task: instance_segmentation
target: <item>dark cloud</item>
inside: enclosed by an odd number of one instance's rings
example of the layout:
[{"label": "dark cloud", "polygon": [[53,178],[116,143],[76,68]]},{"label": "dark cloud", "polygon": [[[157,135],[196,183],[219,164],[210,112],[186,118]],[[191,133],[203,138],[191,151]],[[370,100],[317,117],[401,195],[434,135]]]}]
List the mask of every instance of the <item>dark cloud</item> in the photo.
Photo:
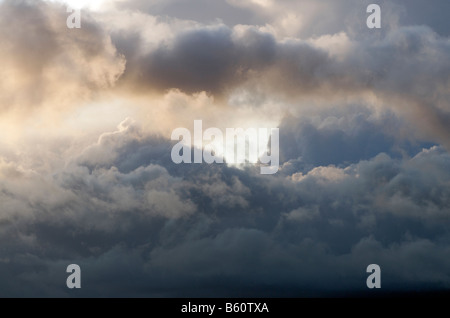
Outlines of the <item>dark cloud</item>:
[{"label": "dark cloud", "polygon": [[234,39],[232,30],[224,26],[196,29],[179,34],[171,43],[164,44],[155,50],[146,55],[132,58],[122,80],[127,81],[132,79],[132,88],[137,87],[143,90],[167,90],[173,88],[177,88],[189,93],[205,91],[218,94],[225,92],[232,86],[237,86],[248,78],[252,70],[258,72],[270,65],[275,56],[276,45],[275,40],[271,35],[262,33],[252,29],[246,30],[238,39]]},{"label": "dark cloud", "polygon": [[[383,286],[389,290],[401,290],[406,287],[439,289],[448,287],[448,226],[445,221],[448,210],[450,194],[446,185],[450,176],[450,156],[438,146],[423,150],[412,158],[392,158],[386,154],[340,167],[315,165],[309,172],[295,171],[286,174],[284,165],[277,176],[262,176],[255,168],[241,170],[223,165],[174,165],[170,160],[160,161],[162,148],[170,148],[170,142],[153,137],[145,137],[135,124],[126,120],[116,132],[104,134],[99,140],[59,173],[53,176],[18,170],[13,163],[3,165],[2,174],[9,173],[2,185],[3,214],[0,235],[2,239],[2,295],[40,295],[53,296],[68,295],[60,281],[64,279],[64,264],[77,263],[82,267],[83,285],[80,296],[300,296],[341,295],[342,291],[356,292],[365,288],[365,267],[371,263],[379,263],[383,270]],[[104,158],[96,155],[109,154]]]},{"label": "dark cloud", "polygon": [[417,124],[424,139],[433,138],[437,142],[449,145],[448,119],[450,108],[448,104],[448,92],[450,65],[447,58],[450,48],[449,39],[439,36],[426,26],[402,27],[387,33],[384,38],[373,41],[373,39],[341,43],[349,52],[334,55],[332,49],[326,49],[307,41],[295,40],[278,41],[270,34],[251,27],[238,27],[231,29],[225,26],[197,28],[180,33],[173,39],[163,43],[148,54],[135,53],[128,61],[128,67],[121,81],[134,91],[166,91],[170,89],[179,89],[190,94],[205,91],[216,97],[226,97],[238,90],[244,90],[290,101],[318,96],[332,103],[345,96],[360,96],[375,95],[385,107],[401,114],[409,120]]},{"label": "dark cloud", "polygon": [[327,112],[314,117],[299,118],[291,117],[285,118],[280,125],[281,137],[281,162],[291,160],[292,165],[302,163],[304,167],[313,167],[321,165],[346,165],[364,160],[368,160],[383,152],[395,157],[412,156],[421,151],[421,149],[431,147],[432,145],[407,134],[411,129],[404,120],[389,112],[375,116],[371,111],[361,106],[339,107],[331,112]]},{"label": "dark cloud", "polygon": [[[65,7],[40,1],[4,1],[0,3],[0,42],[5,69],[0,86],[0,107],[23,108],[34,105],[82,104],[88,96],[107,93],[126,100],[127,106],[140,96],[164,95],[172,88],[191,95],[205,91],[211,99],[218,98],[226,109],[233,94],[243,92],[260,105],[273,102],[277,114],[284,118],[279,124],[282,166],[276,175],[261,175],[256,166],[235,167],[224,164],[173,164],[169,153],[174,143],[166,135],[150,134],[131,119],[124,120],[115,131],[103,133],[86,147],[84,138],[37,143],[27,151],[25,145],[0,153],[0,296],[73,296],[64,284],[67,264],[77,263],[82,267],[82,296],[226,296],[341,296],[365,291],[366,265],[377,262],[382,268],[382,287],[387,291],[450,289],[449,225],[450,201],[449,108],[450,45],[442,18],[419,27],[409,10],[418,11],[423,6],[413,1],[399,25],[397,10],[403,4],[383,2],[387,27],[372,36],[356,27],[346,34],[350,26],[364,26],[365,16],[352,16],[362,8],[353,1],[336,2],[288,1],[251,3],[194,1],[192,10],[182,11],[188,2],[178,1],[126,2],[122,8],[168,16],[154,19],[166,28],[160,42],[149,44],[148,33],[123,27],[130,11],[123,12],[123,24],[108,25],[99,13],[85,11],[82,30],[67,30]],[[304,16],[320,21],[289,30],[299,21],[286,14],[304,6]],[[174,18],[199,20],[181,30]],[[330,4],[333,20],[316,19]],[[209,14],[201,19],[194,7],[206,6]],[[184,100],[188,111],[204,112],[189,106],[189,96]],[[30,134],[26,120],[19,127]],[[223,23],[211,22],[224,13]],[[254,107],[255,118],[265,108]],[[253,25],[234,25],[246,19]],[[110,89],[120,77],[117,91]],[[175,112],[169,122],[183,115]],[[245,101],[232,106],[245,108]],[[147,109],[165,107],[156,103]]]}]

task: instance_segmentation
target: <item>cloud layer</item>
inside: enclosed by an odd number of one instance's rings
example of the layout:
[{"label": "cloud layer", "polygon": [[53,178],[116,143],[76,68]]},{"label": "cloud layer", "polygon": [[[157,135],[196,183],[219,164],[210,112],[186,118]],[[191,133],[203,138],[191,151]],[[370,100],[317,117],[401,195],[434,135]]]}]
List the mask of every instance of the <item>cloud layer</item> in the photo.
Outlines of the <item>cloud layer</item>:
[{"label": "cloud layer", "polygon": [[[450,46],[447,24],[441,17],[447,4],[442,2],[427,11],[415,0],[408,7],[396,2],[383,2],[383,29],[370,31],[365,28],[365,5],[355,1],[244,1],[118,1],[98,10],[82,10],[82,29],[66,29],[66,5],[44,1],[0,1],[0,50],[5,65],[0,72],[0,122],[5,127],[0,148],[0,296],[174,297],[212,296],[251,297],[343,296],[366,292],[367,264],[380,264],[384,291],[430,291],[450,289],[450,240],[448,220],[450,201],[450,95]],[[209,127],[276,126],[280,129],[280,172],[264,177],[255,166],[234,167],[224,164],[174,164],[170,157],[170,131],[180,126],[191,128],[194,119],[203,119]],[[82,290],[72,291],[65,287],[67,265],[74,263],[82,267]],[[439,15],[431,21],[427,12]]]}]

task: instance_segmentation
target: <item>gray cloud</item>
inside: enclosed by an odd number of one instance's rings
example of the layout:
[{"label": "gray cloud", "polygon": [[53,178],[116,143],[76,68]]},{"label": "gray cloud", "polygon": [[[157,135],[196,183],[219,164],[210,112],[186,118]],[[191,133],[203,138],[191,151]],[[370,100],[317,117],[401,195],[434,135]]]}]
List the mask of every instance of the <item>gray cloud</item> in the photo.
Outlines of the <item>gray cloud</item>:
[{"label": "gray cloud", "polygon": [[[222,165],[176,165],[168,161],[160,162],[159,148],[172,143],[153,137],[143,137],[138,127],[126,120],[117,132],[105,134],[63,170],[55,175],[37,174],[30,171],[17,172],[13,162],[3,166],[2,174],[9,173],[2,185],[3,216],[0,234],[2,238],[2,275],[14,276],[14,282],[6,276],[0,292],[4,295],[33,295],[38,292],[48,296],[68,295],[60,282],[65,263],[78,263],[83,269],[84,284],[80,295],[93,296],[250,296],[303,296],[336,294],[342,291],[356,292],[364,288],[366,265],[379,262],[383,269],[383,286],[391,291],[411,288],[447,288],[450,283],[448,269],[448,226],[445,221],[448,210],[450,194],[445,184],[449,178],[450,156],[439,147],[426,148],[412,158],[396,159],[382,153],[371,159],[340,167],[318,165],[307,172],[292,170],[286,175],[287,162],[278,176],[261,176],[256,169],[240,170]],[[108,152],[108,160],[94,155]],[[129,156],[131,146],[136,156]]]},{"label": "gray cloud", "polygon": [[[151,133],[129,118],[123,121],[116,130],[88,137],[56,138],[0,151],[0,296],[74,296],[64,285],[67,265],[73,263],[81,265],[83,285],[78,296],[266,296],[309,296],[346,295],[365,291],[366,265],[373,263],[381,265],[383,286],[386,291],[450,289],[448,216],[450,204],[449,105],[450,44],[441,18],[420,27],[409,10],[419,11],[422,6],[415,1],[402,17],[399,3],[385,3],[386,28],[372,36],[359,28],[365,16],[355,19],[355,1],[336,2],[282,1],[278,6],[224,1],[209,4],[208,15],[201,20],[195,11],[181,11],[178,6],[186,1],[123,2],[121,9],[140,10],[146,19],[151,13],[169,17],[152,17],[163,30],[160,40],[149,45],[148,33],[119,24],[108,25],[100,13],[85,11],[82,30],[66,30],[64,7],[38,1],[0,2],[0,37],[6,70],[0,89],[1,108],[24,109],[37,105],[82,104],[91,97],[124,99],[124,109],[138,98],[164,94],[174,88],[191,95],[204,91],[223,104],[210,107],[252,108],[256,117],[265,102],[280,108],[281,167],[277,175],[263,176],[255,166],[238,169],[228,165],[174,164],[169,157],[174,142],[161,132]],[[307,24],[289,32],[296,21],[284,20],[283,12],[295,12],[301,7],[315,20],[328,4],[335,18]],[[199,115],[205,110],[189,104],[189,95],[182,106]],[[244,92],[241,103],[229,102],[238,93]],[[163,106],[156,103],[146,107],[162,111]],[[13,72],[17,80],[8,82],[7,72]],[[199,20],[183,24],[175,18]],[[18,129],[30,129],[24,119]],[[194,7],[206,5],[204,1],[193,1]],[[221,14],[226,15],[221,23],[214,21]],[[175,112],[167,125],[181,115]],[[235,25],[244,20],[253,25]],[[124,17],[137,11],[125,11]]]},{"label": "gray cloud", "polygon": [[171,44],[163,45],[146,55],[132,58],[122,80],[126,82],[131,78],[133,87],[139,87],[144,90],[153,89],[165,91],[174,87],[190,93],[205,91],[219,94],[228,90],[232,87],[241,83],[249,77],[252,70],[259,71],[267,67],[275,57],[276,44],[274,39],[270,34],[266,34],[250,29],[237,39],[233,39],[233,31],[226,26],[215,26],[187,31],[177,36]]},{"label": "gray cloud", "polygon": [[161,16],[168,16],[184,20],[192,20],[204,23],[210,23],[220,20],[228,25],[243,24],[247,24],[256,18],[255,12],[247,8],[241,8],[233,5],[228,1],[224,0],[214,1],[200,0],[188,1],[184,0],[166,1],[146,1],[138,0],[134,1],[118,2],[117,7],[122,10],[138,10],[149,14]]},{"label": "gray cloud", "polygon": [[[213,2],[202,0],[158,0],[150,1],[135,0],[131,1],[119,2],[115,5],[121,10],[136,10],[153,15],[174,17],[180,19],[198,21],[202,23],[210,23],[219,20],[231,27],[238,24],[258,25],[262,26],[268,24],[274,25],[278,32],[284,35],[287,33],[292,36],[303,38],[338,33],[344,31],[356,37],[365,36],[372,36],[365,30],[366,14],[366,8],[372,2],[367,0],[363,1],[355,0],[327,1],[301,0],[291,1],[287,0],[269,1],[248,1],[222,0]],[[441,35],[448,36],[448,27],[446,21],[446,10],[450,4],[444,0],[434,0],[431,5],[418,0],[409,1],[399,0],[393,1],[377,1],[382,8],[383,16],[383,28],[387,29],[401,25],[428,25]]]},{"label": "gray cloud", "polygon": [[402,27],[388,32],[384,38],[355,41],[340,39],[347,53],[336,53],[310,41],[293,40],[279,41],[272,35],[252,27],[237,27],[233,29],[223,26],[202,27],[180,33],[176,37],[147,54],[133,56],[121,81],[133,90],[146,91],[166,91],[170,89],[179,89],[188,93],[206,91],[216,97],[226,97],[239,90],[249,91],[253,95],[261,94],[267,98],[280,98],[290,102],[319,96],[331,103],[348,96],[367,98],[368,94],[375,96],[384,107],[390,109],[418,125],[424,139],[432,138],[437,142],[449,146],[448,118],[449,114],[448,93],[450,66],[447,58],[450,46],[448,39],[439,36],[426,26]]},{"label": "gray cloud", "polygon": [[432,145],[417,137],[409,134],[412,129],[408,127],[408,123],[391,112],[374,115],[370,110],[358,105],[344,107],[338,107],[333,111],[324,112],[316,116],[303,118],[287,117],[280,124],[281,138],[281,161],[289,161],[298,168],[302,165],[306,168],[321,165],[344,165],[370,159],[382,152],[388,153],[392,157],[412,156],[421,151],[424,147],[428,148]]}]

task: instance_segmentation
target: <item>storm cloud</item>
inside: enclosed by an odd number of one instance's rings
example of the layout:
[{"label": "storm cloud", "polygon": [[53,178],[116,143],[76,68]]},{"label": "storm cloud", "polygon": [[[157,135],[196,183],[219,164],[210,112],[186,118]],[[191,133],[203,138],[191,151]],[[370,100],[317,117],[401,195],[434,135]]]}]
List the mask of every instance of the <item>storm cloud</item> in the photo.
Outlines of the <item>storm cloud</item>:
[{"label": "storm cloud", "polygon": [[[0,1],[0,51],[4,67],[0,70],[0,122],[3,126],[0,155],[0,297],[134,297],[278,297],[366,295],[366,266],[375,263],[382,268],[382,287],[386,292],[439,291],[450,289],[450,129],[450,43],[444,2],[436,1],[434,7],[411,0],[411,6],[397,2],[381,2],[384,25],[380,31],[365,28],[366,4],[354,1],[216,1],[112,1],[99,9],[82,9],[82,29],[67,29],[65,1],[5,1]],[[172,162],[170,132],[179,126],[191,127],[194,119],[203,119],[209,127],[272,126],[280,129],[280,170],[274,175],[260,175],[258,166],[218,164],[176,164]],[[65,285],[68,264],[81,265],[83,289],[70,291]]]}]

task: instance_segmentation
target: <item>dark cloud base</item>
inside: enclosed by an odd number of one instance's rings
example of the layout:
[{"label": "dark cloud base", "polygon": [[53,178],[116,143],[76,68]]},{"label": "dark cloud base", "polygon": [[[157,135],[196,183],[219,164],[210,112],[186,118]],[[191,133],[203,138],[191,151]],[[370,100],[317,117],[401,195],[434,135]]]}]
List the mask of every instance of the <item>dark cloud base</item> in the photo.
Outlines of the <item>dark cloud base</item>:
[{"label": "dark cloud base", "polygon": [[[169,154],[172,143],[161,138],[143,137],[132,122],[125,122],[119,132],[103,135],[98,144],[93,145],[57,174],[47,176],[24,172],[16,176],[17,181],[39,185],[43,192],[27,194],[13,187],[14,177],[2,185],[2,203],[12,208],[9,218],[3,217],[0,228],[2,246],[0,295],[11,296],[163,297],[349,297],[370,295],[365,286],[367,264],[376,263],[382,267],[382,292],[376,295],[398,295],[446,291],[450,283],[449,206],[450,154],[436,146],[419,152],[411,158],[394,158],[385,153],[340,167],[315,165],[309,170],[296,170],[288,160],[276,176],[262,176],[255,167],[238,169],[224,165],[176,165],[163,158]],[[75,291],[65,288],[66,266],[72,262],[82,267],[82,289]],[[94,155],[103,153],[111,154],[104,159]]]},{"label": "dark cloud base", "polygon": [[[170,17],[186,18],[176,8],[181,1],[156,2],[130,1],[122,7],[169,16],[159,21],[170,37],[145,49],[148,41],[140,30],[131,31],[119,24],[106,27],[96,13],[86,14],[81,31],[66,33],[64,6],[40,1],[5,1],[0,3],[0,38],[5,69],[0,87],[0,110],[20,109],[33,118],[32,110],[53,106],[59,111],[75,108],[78,103],[102,98],[103,93],[125,98],[150,94],[162,96],[174,88],[189,98],[201,92],[225,105],[238,90],[249,94],[255,114],[265,102],[286,103],[286,117],[280,122],[280,171],[275,175],[261,175],[257,166],[236,167],[204,164],[176,165],[170,160],[171,141],[165,136],[148,135],[130,118],[122,122],[116,131],[102,134],[97,141],[77,154],[46,148],[51,155],[4,152],[0,156],[0,297],[335,297],[447,295],[450,289],[450,111],[449,102],[450,46],[443,17],[430,22],[429,13],[420,20],[430,25],[416,25],[413,14],[398,18],[405,23],[397,26],[394,12],[381,32],[366,37],[367,30],[337,36],[328,32],[358,25],[345,11],[356,3],[350,0],[338,9],[343,18],[305,28],[298,37],[281,39],[263,28],[264,22],[276,24],[285,10],[298,10],[292,1],[279,1],[281,10],[270,12],[228,1],[207,7],[210,14],[223,10],[240,13],[221,22],[186,23],[191,26],[177,31]],[[66,266],[73,263],[82,266],[82,289],[70,291],[66,286]],[[382,291],[366,290],[367,265],[374,263],[381,266]],[[292,116],[296,109],[318,102],[313,116]],[[336,49],[317,45],[321,34],[339,42]],[[412,1],[415,12],[421,12],[419,2]],[[253,25],[234,25],[248,19]],[[25,118],[19,127],[28,130]],[[204,0],[192,2],[203,7]],[[195,11],[184,13],[197,18]]]}]

